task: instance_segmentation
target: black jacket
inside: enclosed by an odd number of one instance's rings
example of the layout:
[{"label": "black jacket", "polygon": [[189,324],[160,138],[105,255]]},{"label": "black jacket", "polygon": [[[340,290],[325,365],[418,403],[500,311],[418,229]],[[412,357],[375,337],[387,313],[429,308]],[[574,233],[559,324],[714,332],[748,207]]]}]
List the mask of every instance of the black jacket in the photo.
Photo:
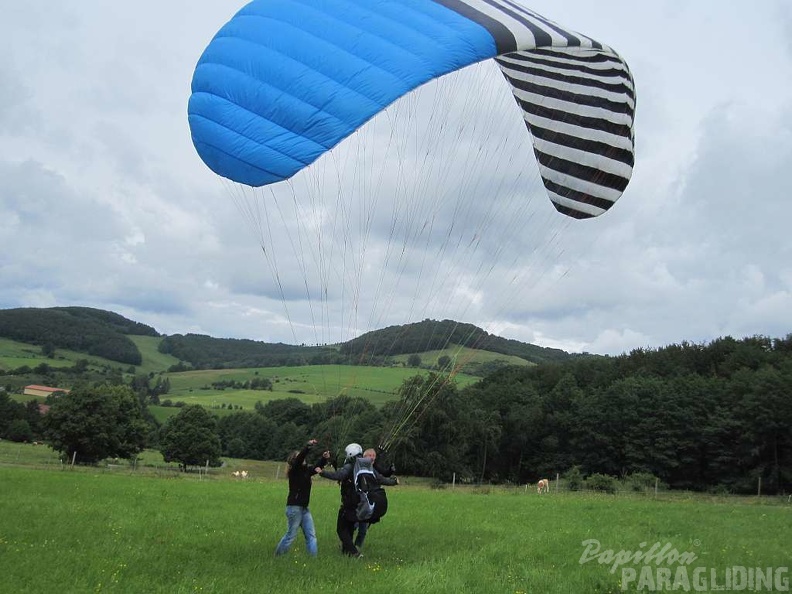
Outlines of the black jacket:
[{"label": "black jacket", "polygon": [[309,505],[312,482],[311,477],[316,474],[315,467],[323,468],[327,461],[322,457],[314,465],[310,466],[304,464],[306,456],[312,446],[305,446],[299,453],[288,470],[289,490],[287,501],[287,505],[292,506],[301,506],[306,507]]}]

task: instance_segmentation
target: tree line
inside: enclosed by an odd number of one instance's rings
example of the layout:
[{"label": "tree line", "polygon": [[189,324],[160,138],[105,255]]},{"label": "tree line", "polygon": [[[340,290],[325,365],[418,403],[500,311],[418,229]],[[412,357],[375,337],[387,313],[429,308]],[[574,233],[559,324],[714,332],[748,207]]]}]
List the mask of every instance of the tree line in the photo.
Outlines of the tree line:
[{"label": "tree line", "polygon": [[[84,387],[53,400],[37,431],[55,448],[90,461],[101,454],[120,456],[143,446],[162,448],[164,458],[188,465],[220,462],[222,457],[281,460],[309,437],[318,437],[326,448],[339,453],[349,440],[376,447],[395,426],[400,426],[387,453],[401,473],[462,481],[524,483],[560,473],[572,476],[654,476],[673,488],[701,490],[718,488],[741,493],[755,492],[759,479],[766,494],[792,491],[792,334],[783,340],[755,337],[738,340],[724,337],[705,346],[685,343],[654,350],[640,349],[618,357],[580,358],[561,363],[503,369],[464,389],[458,389],[450,374],[438,373],[408,378],[398,390],[398,399],[377,408],[365,399],[340,396],[312,406],[292,398],[257,403],[254,411],[239,411],[218,418],[202,407],[186,406],[159,428],[145,411],[150,399],[140,385],[137,393],[129,386]],[[35,418],[31,406],[12,402],[0,392],[0,435],[9,436],[11,421]],[[78,445],[68,446],[63,435],[77,435],[80,423],[93,437],[71,440]],[[111,445],[84,453],[85,444],[107,439]],[[121,434],[102,426],[98,417],[122,427]],[[399,425],[408,409],[418,412],[410,422]],[[115,403],[100,405],[95,401],[100,392]],[[79,412],[87,407],[92,416]]]},{"label": "tree line", "polygon": [[[765,492],[789,492],[792,488],[792,334],[784,339],[754,337],[738,340],[726,337],[705,345],[683,343],[656,350],[639,350],[617,357],[579,359],[563,364],[501,370],[457,394],[451,389],[431,407],[412,438],[405,442],[405,460],[427,460],[420,452],[439,453],[436,462],[451,461],[457,472],[486,480],[524,482],[577,468],[585,475],[600,474],[622,477],[634,473],[650,473],[675,488],[708,489],[716,487],[736,492],[755,492],[759,479]],[[425,462],[414,462],[417,471],[436,472]]]},{"label": "tree line", "polygon": [[[297,346],[280,343],[267,343],[246,339],[226,339],[194,334],[175,334],[164,337],[158,348],[160,352],[170,355],[190,364],[192,369],[215,369],[313,365],[341,363],[344,359],[338,355],[337,351],[326,347]],[[183,366],[181,370],[190,369]]]}]

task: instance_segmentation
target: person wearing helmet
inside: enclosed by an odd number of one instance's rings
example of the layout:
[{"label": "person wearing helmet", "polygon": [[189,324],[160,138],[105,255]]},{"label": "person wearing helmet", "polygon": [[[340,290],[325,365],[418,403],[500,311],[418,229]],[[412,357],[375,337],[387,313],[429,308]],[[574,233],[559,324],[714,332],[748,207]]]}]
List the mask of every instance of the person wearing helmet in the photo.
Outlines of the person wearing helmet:
[{"label": "person wearing helmet", "polygon": [[286,504],[287,531],[277,545],[275,554],[279,556],[287,553],[297,535],[298,530],[302,529],[306,542],[308,554],[316,557],[318,550],[317,542],[313,519],[308,506],[310,498],[312,482],[312,476],[322,470],[330,456],[330,451],[324,452],[318,462],[312,466],[307,465],[306,457],[310,449],[318,442],[314,439],[310,439],[302,450],[294,452],[287,457],[288,469],[287,473],[289,484],[289,491]]},{"label": "person wearing helmet", "polygon": [[[377,471],[383,477],[389,478],[395,475],[396,471],[395,465],[392,463],[386,467],[382,463],[381,457],[380,459],[377,454],[385,450],[379,447],[377,448],[369,448],[364,451],[363,456],[369,458],[372,462],[373,469]],[[355,537],[354,544],[359,551],[362,549],[368,530],[370,523],[366,521],[358,521],[355,527],[357,533]],[[397,485],[399,480],[395,479]]]},{"label": "person wearing helmet", "polygon": [[[340,482],[341,501],[337,521],[337,534],[341,543],[343,553],[353,557],[360,557],[361,555],[353,540],[353,535],[358,521],[357,512],[360,499],[354,481],[354,469],[356,459],[363,456],[363,449],[358,443],[349,443],[345,449],[346,459],[344,465],[334,473],[323,469],[319,476]],[[398,484],[398,479],[385,477],[374,470],[374,477],[380,484],[393,485]]]},{"label": "person wearing helmet", "polygon": [[355,443],[350,443],[345,447],[346,461],[351,460],[363,453],[362,445]]}]

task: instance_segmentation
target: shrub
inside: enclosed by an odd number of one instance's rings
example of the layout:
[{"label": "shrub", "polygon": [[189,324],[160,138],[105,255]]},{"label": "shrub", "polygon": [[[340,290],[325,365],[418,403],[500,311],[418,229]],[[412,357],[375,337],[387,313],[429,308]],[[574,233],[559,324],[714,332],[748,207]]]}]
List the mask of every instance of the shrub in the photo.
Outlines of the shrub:
[{"label": "shrub", "polygon": [[615,478],[611,476],[598,473],[590,475],[586,480],[586,486],[591,490],[609,493],[616,493],[616,486],[617,482]]},{"label": "shrub", "polygon": [[566,472],[563,477],[566,481],[567,486],[569,490],[574,491],[578,491],[583,487],[584,481],[582,474],[578,466],[574,466]]},{"label": "shrub", "polygon": [[638,472],[628,475],[625,479],[625,486],[630,490],[637,492],[643,492],[647,490],[653,490],[657,481],[659,487],[665,488],[667,486],[656,478],[653,474],[646,472]]},{"label": "shrub", "polygon": [[27,420],[21,419],[16,419],[11,421],[6,434],[9,440],[16,442],[25,442],[32,441],[33,437],[33,433]]},{"label": "shrub", "polygon": [[732,489],[729,485],[722,484],[710,486],[707,490],[707,492],[713,495],[720,496],[727,496],[732,493]]}]

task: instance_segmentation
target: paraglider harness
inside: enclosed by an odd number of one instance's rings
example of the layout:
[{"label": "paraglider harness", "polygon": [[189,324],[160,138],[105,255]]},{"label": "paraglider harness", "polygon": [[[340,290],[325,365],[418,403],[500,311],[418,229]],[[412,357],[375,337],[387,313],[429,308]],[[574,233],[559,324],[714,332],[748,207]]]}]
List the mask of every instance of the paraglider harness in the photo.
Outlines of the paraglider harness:
[{"label": "paraglider harness", "polygon": [[375,523],[386,514],[388,505],[387,496],[378,479],[373,467],[372,459],[362,456],[357,456],[354,461],[353,472],[353,484],[358,497],[358,502],[356,510],[356,519],[362,522]]}]

